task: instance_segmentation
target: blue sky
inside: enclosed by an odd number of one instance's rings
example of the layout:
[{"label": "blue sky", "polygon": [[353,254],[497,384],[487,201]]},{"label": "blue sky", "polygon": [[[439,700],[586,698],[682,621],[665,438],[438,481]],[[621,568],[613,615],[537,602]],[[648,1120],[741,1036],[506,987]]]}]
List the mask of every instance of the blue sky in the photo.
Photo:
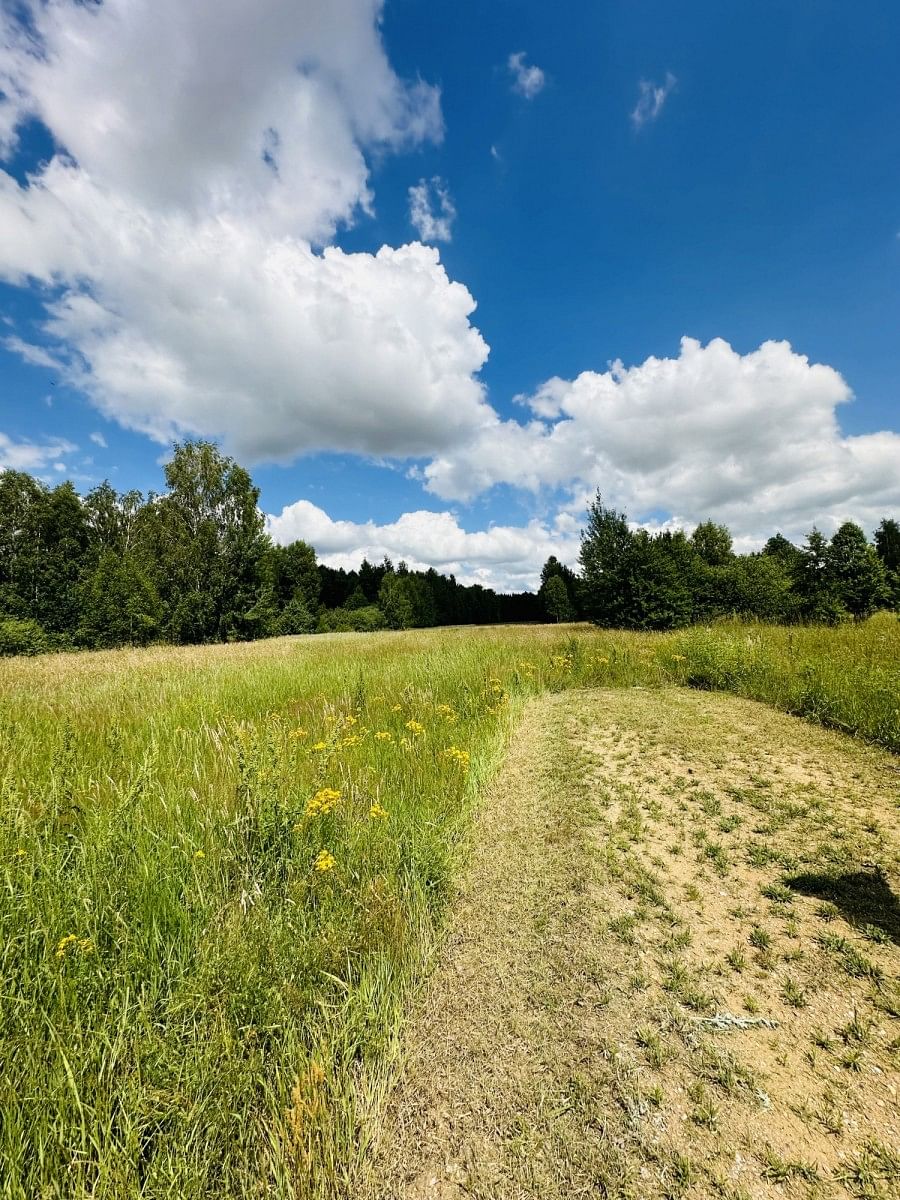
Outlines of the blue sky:
[{"label": "blue sky", "polygon": [[[65,1],[50,12],[32,1],[0,22],[0,143],[6,175],[0,179],[0,304],[7,327],[0,355],[0,461],[89,486],[107,475],[118,487],[159,488],[166,438],[189,432],[214,437],[252,469],[276,537],[307,536],[331,562],[386,552],[505,587],[528,586],[549,551],[572,559],[585,498],[598,486],[634,518],[656,523],[725,519],[746,547],[780,528],[792,536],[851,517],[868,526],[900,506],[900,80],[896,68],[900,9],[881,3],[619,3],[387,2],[379,25],[367,0],[316,7],[298,0],[262,0],[249,27],[236,2],[197,0],[186,23],[175,0],[92,11]],[[454,214],[449,230],[411,224],[411,189],[420,186],[438,218],[442,191]],[[421,236],[434,250],[397,251]]]}]

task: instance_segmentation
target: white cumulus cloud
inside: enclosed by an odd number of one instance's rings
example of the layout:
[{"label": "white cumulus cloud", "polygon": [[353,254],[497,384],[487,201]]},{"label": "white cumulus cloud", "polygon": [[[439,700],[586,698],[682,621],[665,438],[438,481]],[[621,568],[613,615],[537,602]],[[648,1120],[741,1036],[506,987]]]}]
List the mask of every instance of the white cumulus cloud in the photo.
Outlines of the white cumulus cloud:
[{"label": "white cumulus cloud", "polygon": [[441,178],[436,176],[429,180],[421,179],[418,184],[410,187],[408,192],[410,221],[421,239],[426,242],[443,241],[450,241],[452,237],[452,225],[456,215],[456,210],[445,184]]},{"label": "white cumulus cloud", "polygon": [[526,55],[524,50],[510,54],[507,65],[513,79],[512,89],[527,99],[532,99],[544,88],[546,80],[544,71],[537,66],[526,62]]},{"label": "white cumulus cloud", "polygon": [[569,489],[571,511],[580,515],[594,488],[600,487],[608,499],[636,518],[663,510],[688,527],[710,516],[725,522],[750,544],[765,539],[776,527],[799,537],[816,522],[824,528],[852,518],[870,527],[900,504],[900,434],[888,431],[846,436],[838,424],[837,407],[851,400],[851,389],[837,371],[794,352],[787,342],[769,342],[743,356],[720,338],[705,345],[686,337],[676,358],[651,358],[630,369],[616,362],[605,373],[586,371],[573,380],[551,379],[530,396],[517,398],[531,409],[535,418],[525,423],[495,417],[463,448],[437,458],[424,470],[428,488],[445,499],[467,499],[500,482],[535,489],[543,487]]},{"label": "white cumulus cloud", "polygon": [[[448,279],[436,250],[417,244],[352,255],[327,244],[339,226],[372,209],[366,152],[398,149],[442,136],[439,93],[427,84],[400,81],[386,58],[379,31],[382,0],[262,0],[251,6],[243,0],[107,0],[103,5],[26,0],[27,24],[5,9],[0,19],[0,127],[9,147],[22,120],[35,116],[49,128],[60,150],[24,186],[0,170],[0,278],[23,285],[36,281],[49,293],[46,354],[64,361],[66,381],[82,389],[105,415],[162,441],[186,434],[217,436],[245,460],[289,459],[301,452],[324,449],[398,455],[427,454],[460,440],[489,413],[477,375],[488,349],[470,318],[476,304],[465,287]],[[22,342],[18,351],[33,362],[39,355]]]},{"label": "white cumulus cloud", "polygon": [[104,436],[101,432],[92,432],[89,436],[90,441],[100,447],[105,449],[109,447]]},{"label": "white cumulus cloud", "polygon": [[52,465],[58,470],[65,470],[63,464],[57,461],[59,457],[77,451],[77,446],[67,440],[59,438],[50,438],[37,442],[12,438],[0,431],[0,470],[7,469],[28,472],[40,472]]},{"label": "white cumulus cloud", "polygon": [[325,511],[308,501],[301,500],[285,507],[280,514],[268,518],[268,530],[276,541],[284,545],[299,538],[310,543],[325,564],[352,570],[364,557],[378,563],[387,555],[396,562],[404,558],[415,570],[432,567],[467,584],[477,583],[507,592],[536,588],[542,565],[551,554],[571,564],[577,561],[579,539],[573,519],[565,514],[553,525],[534,520],[523,526],[492,525],[484,531],[466,532],[451,512],[420,511],[404,513],[395,522],[380,525],[370,521],[362,523],[331,519]]},{"label": "white cumulus cloud", "polygon": [[677,79],[671,72],[667,72],[663,83],[656,83],[642,78],[639,82],[639,98],[635,107],[631,113],[631,120],[635,128],[639,129],[649,122],[655,121],[659,116],[669,96],[677,84]]}]

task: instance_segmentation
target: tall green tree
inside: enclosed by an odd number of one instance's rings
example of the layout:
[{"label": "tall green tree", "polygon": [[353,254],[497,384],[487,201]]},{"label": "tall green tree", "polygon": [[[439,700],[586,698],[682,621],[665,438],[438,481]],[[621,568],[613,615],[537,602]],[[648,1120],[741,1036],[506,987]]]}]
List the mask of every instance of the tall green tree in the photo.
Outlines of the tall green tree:
[{"label": "tall green tree", "polygon": [[731,534],[727,527],[709,520],[698,525],[691,536],[691,543],[702,561],[707,565],[713,567],[726,565],[733,558],[733,544]]},{"label": "tall green tree", "polygon": [[832,624],[846,616],[846,612],[841,604],[834,588],[832,575],[829,569],[828,540],[818,529],[812,528],[799,552],[795,578],[801,616],[808,621]]},{"label": "tall green tree", "polygon": [[79,620],[79,591],[89,537],[82,501],[71,482],[65,481],[50,491],[40,512],[40,527],[36,585],[32,614],[45,630],[70,636],[75,633]]},{"label": "tall green tree", "polygon": [[154,585],[143,571],[134,551],[121,552],[106,548],[100,554],[96,564],[83,581],[80,593],[81,612],[77,639],[84,645],[99,648],[127,645],[146,645],[159,635],[162,606]]},{"label": "tall green tree", "polygon": [[160,559],[160,589],[167,608],[167,636],[180,642],[199,642],[252,636],[254,623],[249,615],[259,599],[262,582],[262,559],[270,544],[258,504],[259,493],[246,470],[208,441],[189,441],[175,446],[172,459],[164,468],[168,492],[153,502],[153,533]]},{"label": "tall green tree", "polygon": [[876,550],[884,566],[890,606],[896,611],[900,611],[900,523],[890,518],[884,518],[875,532],[874,538]]},{"label": "tall green tree", "polygon": [[607,627],[623,627],[628,619],[629,598],[624,589],[625,573],[633,539],[625,515],[605,506],[600,491],[588,508],[586,528],[581,533],[580,562],[582,571],[583,603],[586,614],[595,624]]},{"label": "tall green tree", "polygon": [[835,533],[825,554],[826,572],[830,587],[843,609],[856,619],[866,617],[888,601],[888,589],[885,568],[874,547],[869,544],[861,527],[852,522],[844,522]]},{"label": "tall green tree", "polygon": [[7,469],[0,472],[0,612],[21,619],[34,617],[39,586],[39,567],[43,544],[43,516],[48,500],[48,489],[27,473]]},{"label": "tall green tree", "polygon": [[574,617],[574,612],[566,585],[562,576],[558,574],[552,574],[542,588],[542,598],[545,614],[556,622],[571,621]]}]

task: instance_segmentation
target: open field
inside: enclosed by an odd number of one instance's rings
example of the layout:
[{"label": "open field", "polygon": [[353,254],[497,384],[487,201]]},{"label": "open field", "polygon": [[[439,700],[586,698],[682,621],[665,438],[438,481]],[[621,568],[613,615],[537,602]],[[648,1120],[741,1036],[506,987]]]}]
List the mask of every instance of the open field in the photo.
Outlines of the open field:
[{"label": "open field", "polygon": [[[725,1087],[699,1068],[710,1033],[691,1045],[692,1021],[726,1011],[769,1017],[777,1000],[779,1026],[725,1034],[729,1047],[788,1038],[769,1057],[814,1056],[808,1072],[837,1072],[832,1091],[868,1097],[870,1066],[888,1075],[898,1017],[887,981],[896,968],[897,806],[891,755],[744,703],[721,710],[729,736],[779,760],[806,743],[840,747],[832,771],[796,779],[746,764],[716,773],[718,698],[671,690],[673,685],[726,689],[900,750],[900,625],[891,617],[837,630],[729,626],[667,635],[606,634],[579,627],[534,627],[284,639],[247,645],[105,653],[0,662],[0,954],[0,1194],[11,1197],[318,1196],[347,1194],[369,1170],[400,1056],[416,1057],[402,1035],[417,984],[431,962],[464,859],[484,853],[483,825],[470,822],[512,738],[534,741],[533,786],[556,770],[557,808],[545,805],[547,861],[570,845],[545,915],[549,925],[588,905],[601,933],[595,970],[616,993],[590,1020],[609,1044],[664,1057],[654,1091],[663,1114],[683,1102],[691,1141],[706,1147],[684,1178],[708,1181],[724,1169],[725,1133],[757,1117],[757,1085]],[[838,1179],[834,1145],[882,1187],[891,1161],[851,1133],[819,1134],[815,1112],[829,1107],[823,1084],[796,1121],[820,1140],[784,1180],[794,1188]],[[855,1000],[862,1037],[844,1033],[816,1007],[838,992]],[[883,882],[885,910],[862,911],[851,878],[861,872]],[[832,895],[813,897],[782,877],[820,877],[840,867]],[[809,1012],[829,1045],[802,1044],[792,1034]],[[607,690],[527,710],[539,697],[587,688]],[[610,726],[610,695],[625,707]]]}]

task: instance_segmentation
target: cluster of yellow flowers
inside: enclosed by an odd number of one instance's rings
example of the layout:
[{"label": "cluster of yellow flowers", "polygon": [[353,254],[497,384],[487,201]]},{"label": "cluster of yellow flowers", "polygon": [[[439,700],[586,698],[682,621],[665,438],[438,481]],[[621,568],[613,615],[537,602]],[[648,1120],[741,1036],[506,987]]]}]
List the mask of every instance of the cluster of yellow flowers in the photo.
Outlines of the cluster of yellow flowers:
[{"label": "cluster of yellow flowers", "polygon": [[554,666],[560,669],[571,669],[574,661],[572,655],[565,654],[551,656],[551,661]]},{"label": "cluster of yellow flowers", "polygon": [[79,939],[76,934],[70,934],[63,937],[57,944],[55,955],[57,959],[62,959],[71,951],[79,951],[86,954],[92,952],[94,948],[92,939],[88,938]]},{"label": "cluster of yellow flowers", "polygon": [[201,849],[197,849],[192,856],[196,860],[202,860],[206,858],[205,852]]},{"label": "cluster of yellow flowers", "polygon": [[457,714],[451,705],[443,703],[436,706],[435,711],[438,715],[443,716],[448,722],[452,722],[456,720]]},{"label": "cluster of yellow flowers", "polygon": [[313,866],[317,872],[324,873],[333,869],[336,865],[336,861],[333,855],[327,850],[323,849],[317,855],[314,861]]},{"label": "cluster of yellow flowers", "polygon": [[425,727],[421,723],[414,719],[410,719],[406,723],[405,727],[413,733],[417,735],[423,735],[425,732]]},{"label": "cluster of yellow flowers", "polygon": [[290,736],[293,739],[298,740],[307,737],[307,730],[301,727],[298,727],[291,731]]},{"label": "cluster of yellow flowers", "polygon": [[343,794],[339,791],[331,788],[323,788],[307,800],[305,807],[305,816],[312,817],[330,812],[341,799]]},{"label": "cluster of yellow flowers", "polygon": [[469,767],[470,757],[470,753],[455,746],[451,746],[442,752],[442,756],[454,761],[464,768]]},{"label": "cluster of yellow flowers", "polygon": [[342,739],[341,744],[344,747],[352,747],[361,743],[362,739],[359,735],[352,734]]},{"label": "cluster of yellow flowers", "polygon": [[370,806],[369,814],[372,819],[379,820],[387,819],[389,813],[376,801]]},{"label": "cluster of yellow flowers", "polygon": [[324,740],[320,740],[313,745],[312,748],[313,751],[323,751],[327,749],[327,744]]},{"label": "cluster of yellow flowers", "polygon": [[682,662],[687,661],[686,656],[679,654],[675,654],[671,656],[674,662]]},{"label": "cluster of yellow flowers", "polygon": [[375,733],[376,740],[383,741],[393,741],[393,735],[391,732],[382,730]]},{"label": "cluster of yellow flowers", "polygon": [[402,712],[402,705],[396,704],[392,706],[391,712]]}]

